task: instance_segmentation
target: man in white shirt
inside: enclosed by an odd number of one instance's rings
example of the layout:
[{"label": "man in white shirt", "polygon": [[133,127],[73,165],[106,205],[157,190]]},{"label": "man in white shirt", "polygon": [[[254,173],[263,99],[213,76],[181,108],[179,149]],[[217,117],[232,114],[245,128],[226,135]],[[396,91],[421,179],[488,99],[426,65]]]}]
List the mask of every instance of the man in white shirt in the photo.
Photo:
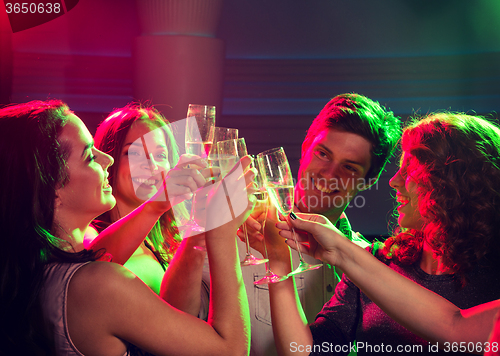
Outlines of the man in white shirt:
[{"label": "man in white shirt", "polygon": [[[295,187],[295,203],[294,212],[322,214],[350,239],[364,247],[369,244],[364,238],[352,231],[344,211],[356,194],[376,183],[392,153],[401,133],[400,120],[376,102],[357,94],[342,94],[331,99],[311,124],[303,144],[297,183]],[[251,355],[260,356],[277,355],[273,337],[269,299],[268,285],[256,286],[252,283],[265,275],[264,266],[247,266],[242,268],[249,301],[252,328],[251,333]],[[303,273],[295,276],[296,286],[303,309],[308,321],[312,322],[325,303],[333,296],[336,285],[340,279],[341,272],[330,266],[325,265],[321,268]],[[269,238],[268,234],[278,234],[273,220],[268,218],[266,225],[266,240],[275,242],[268,246],[269,258],[274,254],[287,253],[289,249],[283,239]],[[257,249],[262,250],[262,244],[256,241],[263,238],[252,227],[254,220],[250,217],[247,222],[249,234]],[[322,263],[304,254],[304,259],[311,264]],[[297,253],[293,250],[292,257],[295,268],[299,261]],[[245,246],[240,244],[239,249],[241,259],[245,256]],[[243,236],[240,230],[238,234],[241,240]]]}]

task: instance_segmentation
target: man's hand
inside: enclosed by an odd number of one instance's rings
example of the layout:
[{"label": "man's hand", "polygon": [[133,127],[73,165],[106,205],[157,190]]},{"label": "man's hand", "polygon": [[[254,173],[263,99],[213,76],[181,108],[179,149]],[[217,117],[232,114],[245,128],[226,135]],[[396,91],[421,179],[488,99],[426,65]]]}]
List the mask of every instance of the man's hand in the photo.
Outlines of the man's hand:
[{"label": "man's hand", "polygon": [[[262,202],[257,205],[247,220],[247,229],[250,246],[260,252],[264,257],[264,245],[263,247],[264,237],[261,232],[262,230],[262,225],[264,225],[264,229],[265,241],[269,258],[281,260],[289,257],[289,249],[285,242],[285,240],[280,236],[279,231],[275,226],[278,221],[277,211],[273,204],[266,200],[266,203]],[[241,228],[240,228],[237,233],[240,240],[245,241],[245,236]]]}]

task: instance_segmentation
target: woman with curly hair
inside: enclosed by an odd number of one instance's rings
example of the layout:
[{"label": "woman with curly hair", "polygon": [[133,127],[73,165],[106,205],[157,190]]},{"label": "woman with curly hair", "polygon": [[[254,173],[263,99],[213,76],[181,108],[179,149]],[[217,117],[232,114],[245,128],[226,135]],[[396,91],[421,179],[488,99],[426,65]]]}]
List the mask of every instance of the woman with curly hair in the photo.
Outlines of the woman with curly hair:
[{"label": "woman with curly hair", "polygon": [[[91,220],[116,205],[107,177],[107,168],[113,164],[113,158],[93,147],[93,139],[83,122],[61,101],[34,101],[0,109],[0,165],[5,172],[0,177],[0,223],[2,227],[0,257],[0,355],[128,355],[132,344],[155,355],[224,355],[245,354],[248,349],[248,309],[234,235],[248,216],[254,202],[252,181],[255,170],[248,169],[252,158],[244,157],[235,171],[224,178],[223,182],[232,193],[231,199],[243,207],[241,214],[232,218],[223,212],[227,210],[227,197],[219,183],[210,190],[206,216],[214,228],[205,231],[211,278],[211,313],[208,323],[179,311],[156,296],[149,288],[127,269],[115,263],[95,262],[100,253],[87,250],[77,252]],[[194,336],[197,342],[187,342]]]},{"label": "woman with curly hair", "polygon": [[[299,312],[291,312],[294,300],[293,287],[284,282],[272,287],[273,328],[283,355],[299,350],[314,354],[331,353],[347,354],[356,339],[358,355],[376,352],[435,353],[428,341],[437,341],[444,354],[452,350],[450,342],[485,341],[493,323],[492,311],[499,301],[488,304],[489,311],[477,314],[477,310],[460,311],[500,298],[500,276],[498,267],[500,252],[498,234],[500,222],[497,216],[500,206],[500,129],[483,118],[461,114],[442,113],[431,115],[405,128],[401,140],[402,152],[401,167],[389,183],[396,190],[399,232],[384,243],[375,243],[369,251],[362,250],[344,238],[320,215],[299,214],[291,216],[291,222],[296,228],[310,233],[301,237],[309,243],[300,245],[302,250],[342,269],[345,274],[334,295],[309,327],[305,324]],[[481,330],[463,328],[464,322],[483,322],[490,319]],[[277,223],[283,237],[292,237],[286,223]],[[274,273],[286,273],[285,266],[277,266],[272,266]]]},{"label": "woman with curly hair", "polygon": [[[421,259],[432,269],[437,269],[444,273],[454,273],[463,278],[464,284],[468,273],[480,262],[489,264],[496,263],[500,242],[497,236],[500,226],[498,215],[500,204],[500,148],[499,129],[484,119],[462,114],[437,113],[421,120],[406,128],[402,138],[402,150],[401,167],[399,171],[391,180],[390,184],[397,192],[400,232],[384,243],[384,255],[389,258],[393,258],[405,264],[411,264]],[[415,221],[416,226],[407,223],[407,220]],[[404,189],[406,180],[411,188]],[[441,260],[439,266],[435,266],[437,258]],[[427,250],[433,254],[422,253]]]},{"label": "woman with curly hair", "polygon": [[[117,202],[115,207],[99,216],[93,223],[86,235],[85,247],[91,249],[105,248],[112,256],[112,261],[123,265],[129,269],[166,301],[187,312],[206,318],[208,311],[208,283],[202,281],[202,271],[206,254],[204,250],[193,248],[204,244],[204,235],[196,235],[185,239],[182,243],[177,226],[187,214],[182,202],[165,211],[151,209],[144,211],[136,226],[132,227],[101,231],[128,214],[137,214],[137,209],[144,206],[143,210],[148,208],[148,202],[158,191],[157,186],[162,184],[162,175],[176,173],[175,184],[187,186],[193,191],[205,184],[206,180],[200,171],[209,174],[210,170],[194,169],[206,166],[200,158],[194,159],[193,155],[185,154],[180,157],[171,124],[153,107],[133,103],[115,110],[98,127],[95,136],[95,147],[113,157],[115,164],[110,167],[108,179]],[[189,163],[190,169],[181,168]],[[175,164],[178,169],[170,170]],[[175,261],[171,261],[175,253]]]}]

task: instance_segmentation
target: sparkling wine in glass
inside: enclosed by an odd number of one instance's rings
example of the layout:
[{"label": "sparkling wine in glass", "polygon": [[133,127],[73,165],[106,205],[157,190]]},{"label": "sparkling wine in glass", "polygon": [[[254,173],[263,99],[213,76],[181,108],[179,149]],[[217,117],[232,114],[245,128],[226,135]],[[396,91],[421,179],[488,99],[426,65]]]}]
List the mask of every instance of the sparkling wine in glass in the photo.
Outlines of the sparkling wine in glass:
[{"label": "sparkling wine in glass", "polygon": [[[218,167],[220,168],[217,150],[217,143],[221,141],[225,141],[229,140],[238,139],[238,129],[234,128],[219,127],[215,127],[213,144],[208,158],[210,167]],[[216,179],[215,174],[211,170],[211,175],[214,180]]]},{"label": "sparkling wine in glass", "polygon": [[[244,259],[240,262],[241,266],[245,266],[256,265],[266,263],[266,267],[269,260],[267,256],[264,258],[259,258],[253,255],[250,251],[250,247],[247,227],[245,222],[242,226],[243,231],[245,235],[246,251],[246,255]],[[254,194],[257,200],[264,203],[266,207],[264,217],[264,223],[265,221],[265,217],[267,214],[267,192],[263,183],[262,178],[257,167],[257,164],[255,160],[255,156],[252,156],[253,160],[251,166],[252,168],[256,168],[258,173],[255,177],[254,181],[257,185],[257,190]],[[266,256],[267,254],[267,250],[265,246],[265,240],[264,245]]]},{"label": "sparkling wine in glass", "polygon": [[[215,106],[189,104],[186,121],[185,144],[186,153],[194,154],[207,159],[211,150],[213,144],[215,124]],[[204,231],[204,227],[198,225],[194,219],[195,207],[195,192],[192,198],[192,203],[189,221],[183,225],[182,229],[202,232]]]},{"label": "sparkling wine in glass", "polygon": [[247,154],[246,145],[244,138],[240,138],[238,139],[233,139],[221,141],[217,142],[217,151],[218,155],[219,165],[221,172],[222,178],[229,173],[239,160],[239,159]]},{"label": "sparkling wine in glass", "polygon": [[[282,147],[264,151],[258,155],[258,161],[264,176],[266,188],[268,192],[271,201],[283,216],[287,216],[292,212],[294,205],[294,192],[293,179],[287,158],[285,154],[284,149]],[[289,274],[289,276],[320,268],[323,264],[311,265],[304,261],[299,247],[297,250],[300,261],[299,266]],[[295,231],[291,223],[287,220],[291,229],[294,240],[298,247],[298,244]]]},{"label": "sparkling wine in glass", "polygon": [[211,142],[186,142],[185,145],[186,153],[197,155],[201,157],[208,157],[213,143]]},{"label": "sparkling wine in glass", "polygon": [[[238,138],[240,139],[233,140],[219,141],[217,144],[218,157],[222,176],[227,175],[235,165],[243,156],[248,155],[244,138]],[[246,255],[243,261],[241,261],[241,266],[246,266],[260,264],[267,262],[269,259],[260,259],[251,254],[250,249],[247,230],[246,223],[243,223],[242,230],[245,236],[246,248]]]},{"label": "sparkling wine in glass", "polygon": [[264,209],[261,215],[256,218],[257,222],[261,223],[261,228],[260,232],[264,237],[263,243],[264,251],[264,260],[268,260],[265,264],[266,270],[266,274],[260,279],[254,282],[255,285],[275,283],[285,280],[289,277],[287,276],[280,276],[272,272],[269,265],[269,260],[266,243],[265,234],[265,226],[268,212],[269,202],[267,190],[265,186],[264,178],[256,157],[255,156],[254,162],[258,173],[255,177],[254,181],[256,182],[257,188],[257,192],[254,194],[257,199],[257,204],[263,204]]}]

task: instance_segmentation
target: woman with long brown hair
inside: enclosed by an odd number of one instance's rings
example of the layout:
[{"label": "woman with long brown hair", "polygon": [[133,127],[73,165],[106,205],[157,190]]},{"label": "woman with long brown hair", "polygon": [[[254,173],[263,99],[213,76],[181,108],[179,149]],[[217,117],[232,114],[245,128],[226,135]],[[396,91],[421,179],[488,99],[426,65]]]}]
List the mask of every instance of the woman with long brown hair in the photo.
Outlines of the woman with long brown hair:
[{"label": "woman with long brown hair", "polygon": [[[243,223],[253,205],[253,169],[247,169],[252,159],[244,157],[239,168],[224,178],[224,184],[232,189],[232,198],[241,202],[245,209],[233,219],[223,214],[227,199],[220,184],[215,184],[209,195],[207,216],[214,225],[206,233],[207,251],[211,266],[211,305],[208,323],[178,310],[163,301],[127,269],[114,263],[95,262],[100,253],[86,250],[77,252],[90,222],[96,217],[114,206],[115,202],[107,177],[107,168],[113,164],[113,158],[93,147],[93,139],[83,122],[60,101],[35,101],[0,109],[0,162],[5,174],[0,175],[0,222],[2,226],[0,257],[0,297],[1,353],[8,355],[103,355],[125,355],[131,344],[156,355],[204,354],[221,355],[245,354],[248,349],[248,308],[242,301],[246,300],[237,253],[235,237],[237,228]],[[196,336],[196,343],[186,341]]]},{"label": "woman with long brown hair", "polygon": [[[196,247],[204,244],[204,235],[200,234],[181,240],[178,228],[186,218],[187,213],[182,201],[208,182],[202,172],[207,176],[210,172],[202,160],[189,154],[179,156],[177,144],[171,124],[153,107],[140,104],[130,104],[122,108],[116,109],[99,125],[95,135],[95,146],[99,149],[113,157],[115,163],[109,170],[109,182],[112,187],[117,203],[115,207],[99,216],[93,223],[91,229],[86,233],[85,247],[91,249],[105,248],[112,256],[112,261],[123,265],[132,271],[155,292],[168,302],[184,311],[206,318],[208,311],[208,295],[209,283],[202,281],[202,271],[206,255],[204,250]],[[172,203],[170,209],[155,209],[157,203],[151,201],[157,193],[165,175],[169,176],[169,181],[181,194],[183,188],[188,193],[172,196],[173,188],[169,189],[169,199]],[[135,225],[98,233],[128,214],[137,214],[140,208],[142,214]],[[185,168],[189,163],[190,169]]]}]

